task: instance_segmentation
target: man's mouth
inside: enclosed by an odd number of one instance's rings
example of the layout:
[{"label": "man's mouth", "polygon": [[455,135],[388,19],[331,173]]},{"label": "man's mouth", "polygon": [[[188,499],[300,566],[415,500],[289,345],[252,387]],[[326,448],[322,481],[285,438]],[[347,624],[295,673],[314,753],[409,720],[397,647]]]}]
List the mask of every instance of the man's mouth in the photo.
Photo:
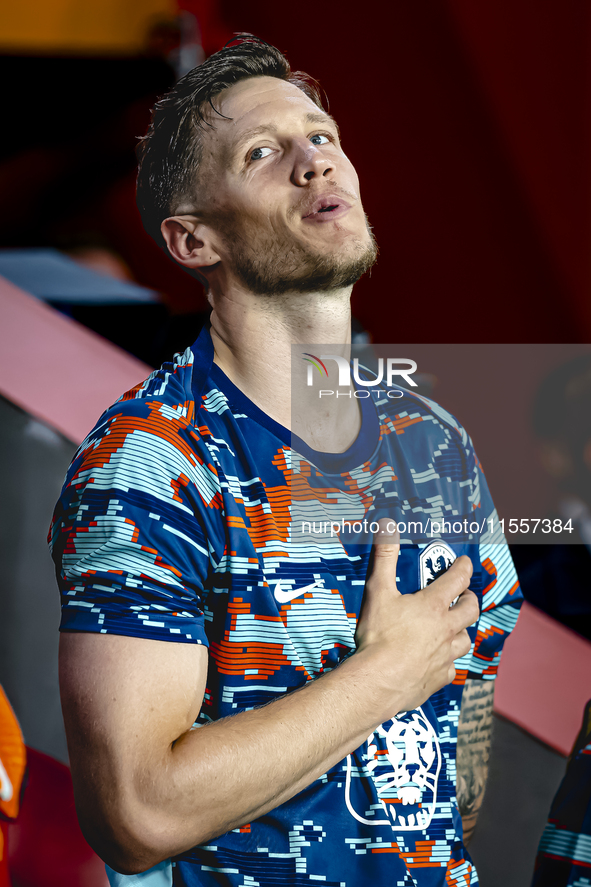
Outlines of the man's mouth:
[{"label": "man's mouth", "polygon": [[350,208],[350,203],[335,195],[330,194],[319,198],[311,205],[308,211],[303,217],[304,221],[317,222],[331,221],[344,215]]}]

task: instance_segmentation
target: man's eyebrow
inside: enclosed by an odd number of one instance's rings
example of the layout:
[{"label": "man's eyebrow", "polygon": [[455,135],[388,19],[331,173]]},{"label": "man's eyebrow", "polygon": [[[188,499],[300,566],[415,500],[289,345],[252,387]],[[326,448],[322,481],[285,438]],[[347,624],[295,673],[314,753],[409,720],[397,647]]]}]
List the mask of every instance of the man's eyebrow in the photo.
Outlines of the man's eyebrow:
[{"label": "man's eyebrow", "polygon": [[278,130],[277,126],[272,123],[264,124],[243,133],[236,142],[234,146],[234,150],[237,151],[246,143],[251,139],[261,134],[270,133],[276,134]]},{"label": "man's eyebrow", "polygon": [[323,112],[309,112],[305,119],[307,123],[330,124],[334,127],[340,136],[340,131],[336,121],[330,114]]}]

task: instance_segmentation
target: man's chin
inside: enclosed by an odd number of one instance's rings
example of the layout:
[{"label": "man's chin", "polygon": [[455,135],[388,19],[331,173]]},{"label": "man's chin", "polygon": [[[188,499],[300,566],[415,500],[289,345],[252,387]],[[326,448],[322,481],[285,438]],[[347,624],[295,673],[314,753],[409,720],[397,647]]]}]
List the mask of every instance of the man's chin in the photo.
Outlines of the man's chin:
[{"label": "man's chin", "polygon": [[348,244],[348,249],[327,255],[305,249],[291,253],[291,261],[271,263],[259,260],[241,261],[237,262],[235,270],[245,286],[256,295],[267,296],[277,296],[293,293],[330,292],[349,288],[355,284],[363,274],[373,266],[377,257],[377,246],[372,238],[366,244]]},{"label": "man's chin", "polygon": [[328,257],[322,257],[308,276],[309,291],[318,291],[337,290],[353,286],[360,278],[365,273],[372,268],[377,259],[377,245],[372,237],[363,243],[358,240],[354,242],[350,241],[345,248]]},{"label": "man's chin", "polygon": [[346,262],[342,261],[329,268],[318,267],[315,272],[310,274],[303,283],[302,291],[314,292],[339,290],[352,287],[374,264],[376,260],[376,255],[373,251],[370,255],[366,252]]}]

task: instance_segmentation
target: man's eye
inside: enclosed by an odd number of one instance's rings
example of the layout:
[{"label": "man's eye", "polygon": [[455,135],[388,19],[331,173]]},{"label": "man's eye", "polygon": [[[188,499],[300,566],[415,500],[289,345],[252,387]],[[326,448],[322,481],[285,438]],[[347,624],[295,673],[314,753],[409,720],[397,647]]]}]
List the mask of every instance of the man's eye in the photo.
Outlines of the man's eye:
[{"label": "man's eye", "polygon": [[326,144],[330,142],[330,138],[326,135],[322,134],[316,134],[310,137],[311,142],[316,145],[322,145]]},{"label": "man's eye", "polygon": [[272,148],[268,147],[256,147],[250,154],[249,160],[257,160],[262,159],[267,156],[272,152]]}]

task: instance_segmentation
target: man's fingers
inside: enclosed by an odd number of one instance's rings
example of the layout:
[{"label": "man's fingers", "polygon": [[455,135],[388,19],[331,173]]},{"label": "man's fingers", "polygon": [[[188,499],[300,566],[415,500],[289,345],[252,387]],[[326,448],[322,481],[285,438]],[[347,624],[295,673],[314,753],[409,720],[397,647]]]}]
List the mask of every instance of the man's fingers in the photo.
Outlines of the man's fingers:
[{"label": "man's fingers", "polygon": [[457,620],[458,630],[474,624],[478,619],[480,615],[480,611],[477,596],[471,590],[466,590],[460,595],[459,599],[452,609],[453,618]]},{"label": "man's fingers", "polygon": [[380,545],[399,545],[400,541],[400,535],[395,521],[391,519],[382,518],[378,520],[379,531],[374,536],[374,543]]},{"label": "man's fingers", "polygon": [[472,643],[467,631],[464,629],[452,640],[451,650],[454,661],[455,660],[467,655],[470,651]]},{"label": "man's fingers", "polygon": [[394,521],[387,519],[382,519],[378,522],[380,529],[374,536],[373,555],[373,560],[370,574],[371,584],[377,587],[384,586],[392,591],[396,591],[396,569],[400,546],[400,536]]},{"label": "man's fingers", "polygon": [[474,567],[469,557],[462,555],[455,560],[448,570],[428,586],[426,590],[428,594],[435,594],[446,607],[451,608],[450,615],[458,633],[478,620],[480,613],[477,596],[468,588]]},{"label": "man's fingers", "polygon": [[472,562],[469,557],[462,555],[456,559],[446,572],[441,575],[426,588],[429,594],[437,593],[437,596],[445,599],[448,606],[460,595],[468,589],[473,570]]}]

